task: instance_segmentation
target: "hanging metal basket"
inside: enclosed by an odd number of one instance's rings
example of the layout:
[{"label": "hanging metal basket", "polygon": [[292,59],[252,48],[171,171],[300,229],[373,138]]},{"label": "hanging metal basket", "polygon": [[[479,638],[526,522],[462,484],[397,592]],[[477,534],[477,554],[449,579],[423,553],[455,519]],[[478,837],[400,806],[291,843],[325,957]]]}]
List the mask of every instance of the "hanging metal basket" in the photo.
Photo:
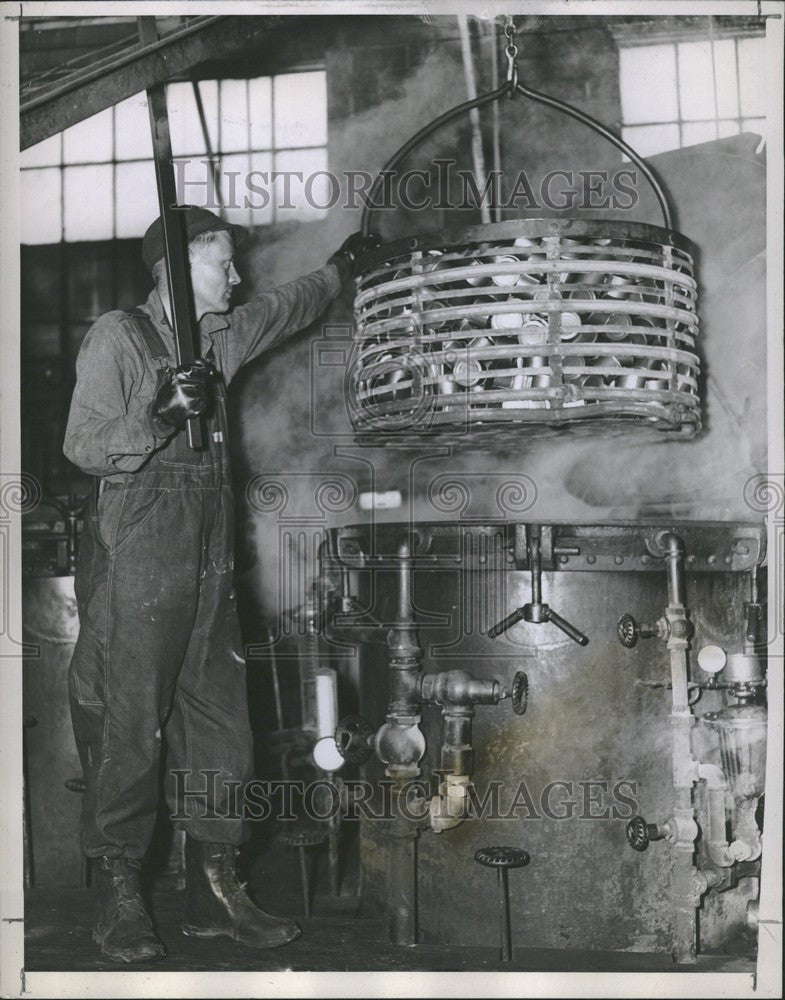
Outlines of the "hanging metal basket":
[{"label": "hanging metal basket", "polygon": [[651,225],[591,221],[529,220],[489,224],[425,239],[403,240],[380,248],[365,258],[355,300],[356,342],[351,391],[356,429],[414,431],[520,423],[558,424],[600,418],[646,421],[661,429],[695,433],[699,425],[696,287],[689,241]]},{"label": "hanging metal basket", "polygon": [[[518,83],[513,51],[508,47],[508,80],[500,88],[455,107],[419,131],[387,162],[371,192],[370,205],[381,181],[423,139],[471,109],[516,93],[561,111],[593,129],[626,154],[652,185],[666,225],[555,218],[498,222],[427,237],[415,237],[384,245],[362,257],[357,280],[355,349],[346,384],[353,425],[359,436],[403,440],[428,434],[472,436],[483,431],[509,431],[511,424],[548,427],[644,424],[686,438],[700,430],[699,359],[695,349],[698,324],[693,247],[687,239],[672,230],[671,215],[664,191],[645,160],[601,123],[575,108]],[[370,232],[370,208],[365,209],[362,231]]]}]

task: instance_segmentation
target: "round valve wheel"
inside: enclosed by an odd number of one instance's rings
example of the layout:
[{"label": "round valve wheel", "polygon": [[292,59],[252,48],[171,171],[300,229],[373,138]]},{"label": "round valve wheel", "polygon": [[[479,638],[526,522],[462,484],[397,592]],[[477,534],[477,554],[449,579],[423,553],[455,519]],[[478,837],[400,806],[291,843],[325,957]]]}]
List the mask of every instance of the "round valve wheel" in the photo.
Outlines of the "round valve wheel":
[{"label": "round valve wheel", "polygon": [[627,648],[633,648],[637,643],[639,631],[637,623],[631,614],[624,614],[619,620],[617,624],[617,635],[621,644]]},{"label": "round valve wheel", "polygon": [[327,833],[322,831],[314,830],[302,830],[291,833],[280,835],[280,841],[288,846],[298,848],[315,846],[324,842],[327,838]]},{"label": "round valve wheel", "polygon": [[346,762],[360,764],[368,760],[372,751],[368,741],[374,732],[373,726],[363,717],[358,715],[350,715],[341,720],[335,732],[335,741],[339,752]]},{"label": "round valve wheel", "polygon": [[526,866],[531,861],[528,853],[522,849],[503,846],[490,846],[492,847],[481,848],[476,851],[474,857],[477,862],[487,867],[496,868],[516,868]]},{"label": "round valve wheel", "polygon": [[629,845],[635,850],[639,852],[644,852],[648,847],[650,840],[647,823],[641,816],[637,815],[629,820],[626,826],[626,834]]},{"label": "round valve wheel", "polygon": [[523,715],[526,710],[528,702],[528,677],[524,672],[518,671],[515,675],[513,681],[511,694],[513,711],[518,715]]}]

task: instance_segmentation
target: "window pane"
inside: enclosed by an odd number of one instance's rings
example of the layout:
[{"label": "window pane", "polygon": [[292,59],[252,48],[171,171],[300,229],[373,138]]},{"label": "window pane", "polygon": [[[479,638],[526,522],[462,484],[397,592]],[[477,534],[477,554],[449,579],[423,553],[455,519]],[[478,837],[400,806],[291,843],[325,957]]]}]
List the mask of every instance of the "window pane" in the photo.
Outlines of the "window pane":
[{"label": "window pane", "polygon": [[622,128],[622,136],[633,148],[640,155],[644,157],[680,147],[679,127],[675,124],[662,125],[626,127]]},{"label": "window pane", "polygon": [[20,177],[21,185],[21,242],[25,244],[43,244],[59,242],[61,238],[61,170],[57,168],[42,169],[22,171]]},{"label": "window pane", "polygon": [[743,116],[755,117],[765,115],[765,82],[764,78],[765,60],[765,38],[754,38],[738,39],[739,80],[741,112]]},{"label": "window pane", "polygon": [[130,238],[143,236],[147,228],[159,214],[159,210],[154,165],[151,161],[118,164],[116,168],[115,202],[116,238]]},{"label": "window pane", "polygon": [[689,146],[715,140],[718,136],[717,123],[712,122],[699,122],[685,123],[682,127],[682,146]]},{"label": "window pane", "polygon": [[68,128],[63,133],[63,159],[64,163],[103,162],[111,161],[113,152],[112,107],[107,109]]},{"label": "window pane", "polygon": [[153,156],[149,115],[145,94],[138,94],[118,104],[115,108],[115,155],[118,160],[149,158]]},{"label": "window pane", "polygon": [[626,48],[620,49],[620,84],[623,120],[627,123],[658,122],[672,121],[678,118],[675,45],[669,44]]},{"label": "window pane", "polygon": [[[678,44],[679,93],[682,119],[693,120],[712,118],[716,116],[715,104],[714,77],[712,62],[712,46],[709,40]],[[721,67],[717,66],[717,74],[721,74]]]},{"label": "window pane", "polygon": [[20,167],[48,166],[59,165],[61,161],[61,136],[57,134],[20,152]]},{"label": "window pane", "polygon": [[737,121],[731,120],[729,121],[721,121],[718,123],[719,131],[719,137],[722,138],[739,134],[739,125]]},{"label": "window pane", "polygon": [[[273,163],[272,153],[257,153],[250,154],[250,166],[251,172],[248,179],[248,187],[247,196],[250,207],[250,224],[254,226],[269,225],[273,223],[273,202],[274,194],[272,177]],[[254,176],[254,171],[261,172],[265,176]]]},{"label": "window pane", "polygon": [[[192,83],[173,83],[167,86],[167,108],[169,117],[173,156],[182,157],[191,155],[202,156],[206,153],[206,146],[194,95]],[[204,105],[211,84],[215,86],[214,81],[200,83],[200,91]],[[205,108],[211,142],[214,142],[214,132],[215,120],[210,121]]]},{"label": "window pane", "polygon": [[220,149],[222,153],[249,150],[248,99],[247,80],[221,80],[220,99]]},{"label": "window pane", "polygon": [[272,86],[270,77],[264,77],[249,81],[250,144],[252,149],[268,149],[272,147]]},{"label": "window pane", "polygon": [[[308,221],[325,217],[331,197],[336,198],[327,178],[321,174],[327,169],[326,149],[300,150],[277,153],[275,157],[275,171],[290,176],[275,178],[275,204],[277,221]],[[284,186],[287,178],[289,182],[289,193],[288,197]],[[301,172],[302,179],[293,175]]]},{"label": "window pane", "polygon": [[213,167],[205,154],[200,156],[180,157],[175,160],[175,177],[178,203],[202,207],[215,211],[218,206],[216,196],[216,190]]},{"label": "window pane", "polygon": [[274,95],[275,145],[279,148],[321,145],[327,143],[327,116],[326,77],[323,71],[280,75],[274,78]]},{"label": "window pane", "polygon": [[736,58],[736,44],[734,39],[726,39],[714,42],[715,52],[717,106],[719,117],[737,117],[739,113],[738,106],[738,92]]},{"label": "window pane", "polygon": [[112,192],[113,168],[111,164],[97,166],[71,167],[64,170],[64,236],[66,241],[109,239],[113,234],[113,205]]},{"label": "window pane", "polygon": [[248,153],[223,156],[221,162],[221,188],[223,204],[222,215],[229,222],[245,226],[250,225],[250,209],[245,206],[249,165]]}]

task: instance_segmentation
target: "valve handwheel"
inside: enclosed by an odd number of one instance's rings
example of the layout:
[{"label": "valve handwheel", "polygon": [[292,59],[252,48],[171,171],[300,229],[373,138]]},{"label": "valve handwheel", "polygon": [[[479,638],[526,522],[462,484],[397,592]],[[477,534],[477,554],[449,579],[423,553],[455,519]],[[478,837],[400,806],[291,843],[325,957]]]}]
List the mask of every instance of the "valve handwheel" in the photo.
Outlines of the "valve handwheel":
[{"label": "valve handwheel", "polygon": [[617,635],[621,644],[627,648],[633,648],[637,643],[639,632],[638,626],[636,621],[632,615],[626,613],[622,615],[617,624]]},{"label": "valve handwheel", "polygon": [[512,961],[512,938],[510,912],[508,874],[508,869],[525,867],[530,861],[530,857],[527,852],[519,848],[504,846],[491,846],[476,850],[474,857],[476,861],[484,866],[496,869],[499,892],[501,927],[501,961]]},{"label": "valve handwheel", "polygon": [[528,678],[525,672],[519,671],[514,675],[511,694],[513,711],[518,715],[523,715],[526,710],[528,702]]},{"label": "valve handwheel", "polygon": [[656,828],[652,824],[648,824],[643,817],[636,815],[629,820],[626,826],[626,834],[629,845],[636,851],[643,852],[647,849],[651,840],[660,838],[656,836]]}]

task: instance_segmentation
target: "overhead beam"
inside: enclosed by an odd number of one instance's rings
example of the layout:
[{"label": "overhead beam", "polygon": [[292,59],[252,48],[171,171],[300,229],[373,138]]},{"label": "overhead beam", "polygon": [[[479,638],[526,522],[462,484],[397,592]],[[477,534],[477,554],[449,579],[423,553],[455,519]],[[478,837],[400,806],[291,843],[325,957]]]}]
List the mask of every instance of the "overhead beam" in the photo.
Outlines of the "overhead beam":
[{"label": "overhead beam", "polygon": [[206,61],[220,59],[247,46],[255,38],[285,24],[289,27],[303,20],[294,16],[235,16],[211,17],[162,38],[156,43],[134,47],[104,62],[74,73],[73,77],[59,80],[49,89],[23,100],[20,107],[20,149],[25,149],[129,97],[181,74]]}]

